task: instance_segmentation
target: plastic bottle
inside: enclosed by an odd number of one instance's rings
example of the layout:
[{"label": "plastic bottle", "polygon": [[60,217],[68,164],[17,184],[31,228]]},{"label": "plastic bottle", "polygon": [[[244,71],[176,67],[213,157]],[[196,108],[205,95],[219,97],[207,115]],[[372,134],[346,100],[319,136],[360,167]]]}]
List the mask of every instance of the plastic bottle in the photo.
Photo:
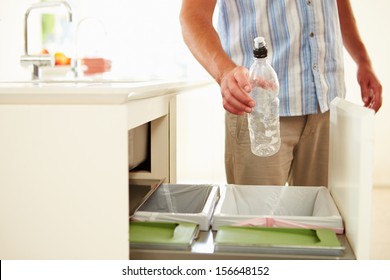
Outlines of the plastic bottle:
[{"label": "plastic bottle", "polygon": [[273,155],[279,151],[281,142],[280,135],[279,112],[279,100],[278,96],[279,88],[279,83],[276,73],[267,60],[267,50],[264,38],[262,37],[258,37],[254,39],[254,61],[249,70],[250,80],[253,89],[250,95],[255,101],[256,105],[251,113],[248,114],[248,126],[250,135],[251,149],[255,155],[264,157]]}]

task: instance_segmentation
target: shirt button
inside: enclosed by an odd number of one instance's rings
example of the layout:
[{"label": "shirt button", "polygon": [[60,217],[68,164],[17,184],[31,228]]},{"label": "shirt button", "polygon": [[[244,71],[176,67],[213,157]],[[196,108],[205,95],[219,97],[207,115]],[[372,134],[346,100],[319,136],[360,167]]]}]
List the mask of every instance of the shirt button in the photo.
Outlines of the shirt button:
[{"label": "shirt button", "polygon": [[314,37],[314,32],[311,32],[310,35],[310,37]]},{"label": "shirt button", "polygon": [[308,0],[307,3],[309,5],[311,5],[312,1],[310,0]]},{"label": "shirt button", "polygon": [[312,70],[317,70],[317,64],[313,64],[312,68],[314,69]]}]

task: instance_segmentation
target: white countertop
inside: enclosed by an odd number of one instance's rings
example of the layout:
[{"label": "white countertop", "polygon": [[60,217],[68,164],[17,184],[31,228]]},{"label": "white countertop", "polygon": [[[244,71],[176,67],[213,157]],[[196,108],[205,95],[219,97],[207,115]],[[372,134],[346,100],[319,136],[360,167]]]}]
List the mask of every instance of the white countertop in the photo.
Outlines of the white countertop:
[{"label": "white countertop", "polygon": [[175,80],[134,81],[128,80],[98,80],[94,81],[72,80],[24,81],[0,82],[0,104],[112,104],[122,104],[132,100],[148,98],[164,95],[188,89],[191,89],[213,83],[211,80],[196,80],[192,81],[184,79],[177,79]]}]

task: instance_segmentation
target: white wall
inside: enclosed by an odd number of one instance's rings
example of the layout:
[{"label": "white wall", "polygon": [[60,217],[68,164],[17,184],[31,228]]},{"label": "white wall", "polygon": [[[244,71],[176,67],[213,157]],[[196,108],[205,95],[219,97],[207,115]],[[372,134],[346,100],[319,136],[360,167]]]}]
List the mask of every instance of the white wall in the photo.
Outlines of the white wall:
[{"label": "white wall", "polygon": [[[70,0],[74,13],[74,23],[78,22],[83,18],[92,16],[103,21],[107,30],[107,37],[100,44],[107,44],[107,54],[113,61],[113,72],[124,77],[134,76],[149,77],[169,77],[180,76],[188,72],[193,76],[206,74],[195,62],[182,42],[178,20],[178,15],[181,0],[150,0],[146,1],[132,0]],[[377,74],[382,82],[384,90],[384,99],[382,108],[376,117],[375,152],[375,169],[374,176],[375,184],[390,186],[390,175],[388,171],[390,166],[390,133],[386,123],[390,118],[389,101],[386,97],[387,90],[390,86],[390,77],[388,70],[390,42],[387,29],[390,25],[390,17],[386,14],[390,9],[390,1],[384,0],[377,0],[373,2],[355,0],[351,0],[360,31],[370,53]],[[29,77],[29,72],[19,66],[19,58],[23,51],[23,18],[24,12],[28,5],[37,1],[23,0],[0,0],[0,80],[9,80],[24,79]],[[347,99],[360,104],[360,91],[356,81],[356,68],[350,58],[346,55],[346,67]],[[192,106],[200,106],[205,102],[210,106],[219,107],[216,111],[220,112],[221,102],[215,87],[209,94],[213,94],[212,99],[206,94],[198,97]],[[219,140],[206,147],[197,156],[217,152],[219,156],[223,156],[223,144]],[[215,181],[219,179],[209,173],[206,169],[199,166],[198,175],[202,181],[209,179]],[[192,120],[189,129],[202,132],[203,121],[195,121],[192,114],[187,117]],[[219,174],[223,173],[223,161],[219,161],[220,166],[215,166]],[[217,130],[223,133],[223,122]],[[222,133],[216,139],[223,139]],[[192,150],[197,147],[187,147]],[[192,145],[192,141],[187,144]]]}]

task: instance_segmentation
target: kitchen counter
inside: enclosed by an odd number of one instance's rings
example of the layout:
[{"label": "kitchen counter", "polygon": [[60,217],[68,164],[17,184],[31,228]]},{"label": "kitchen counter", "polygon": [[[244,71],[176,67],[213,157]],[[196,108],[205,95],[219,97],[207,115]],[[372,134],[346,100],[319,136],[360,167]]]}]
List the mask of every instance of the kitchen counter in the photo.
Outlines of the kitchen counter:
[{"label": "kitchen counter", "polygon": [[212,82],[207,80],[197,81],[191,81],[180,79],[177,80],[133,81],[120,80],[112,81],[94,80],[96,81],[74,80],[64,80],[24,81],[0,82],[0,104],[122,104],[133,100],[151,98],[178,92],[182,90],[192,89],[210,84]]},{"label": "kitchen counter", "polygon": [[[166,182],[175,182],[175,95],[210,85],[210,81],[195,81],[176,80],[143,82],[127,81],[72,81],[14,82],[0,83],[0,218],[0,259],[129,259],[128,229],[128,191],[129,179],[165,179]],[[151,129],[151,171],[128,173],[128,130],[149,122]]]}]

